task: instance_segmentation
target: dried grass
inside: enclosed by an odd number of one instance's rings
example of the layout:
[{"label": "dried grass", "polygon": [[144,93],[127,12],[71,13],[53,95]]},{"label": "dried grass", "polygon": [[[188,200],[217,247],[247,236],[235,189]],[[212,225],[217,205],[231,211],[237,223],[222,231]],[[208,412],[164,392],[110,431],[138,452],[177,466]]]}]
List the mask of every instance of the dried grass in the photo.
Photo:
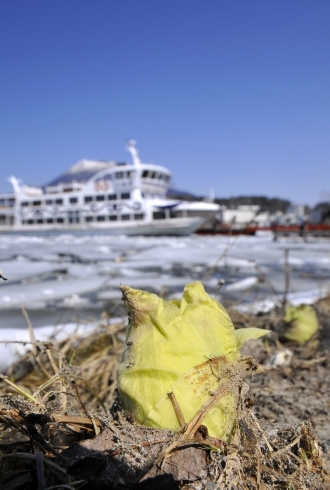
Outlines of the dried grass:
[{"label": "dried grass", "polygon": [[[260,490],[273,489],[330,489],[330,482],[321,450],[309,424],[274,426],[272,430],[263,430],[250,405],[247,391],[242,392],[240,414],[235,435],[228,447],[217,448],[201,435],[199,428],[190,431],[188,439],[182,434],[143,428],[132,423],[115,399],[116,375],[125,337],[125,325],[102,322],[91,334],[82,338],[75,334],[63,342],[40,343],[35,340],[31,329],[32,351],[10,368],[5,379],[0,380],[0,487],[4,490],[65,488],[69,489],[126,488],[146,489],[159,488],[179,488],[176,481],[180,481],[180,488],[203,489]],[[231,312],[235,326],[256,326],[276,331],[281,318],[281,311],[255,317]],[[316,303],[316,308],[322,319],[330,316],[330,299]],[[195,461],[199,451],[205,455],[206,466],[199,468]],[[313,362],[312,354],[305,349],[304,362]],[[192,467],[200,476],[186,480]],[[267,347],[269,355],[274,351],[276,344],[275,340]],[[78,452],[88,447],[87,455]],[[165,471],[167,480],[156,480],[164,477]]]}]

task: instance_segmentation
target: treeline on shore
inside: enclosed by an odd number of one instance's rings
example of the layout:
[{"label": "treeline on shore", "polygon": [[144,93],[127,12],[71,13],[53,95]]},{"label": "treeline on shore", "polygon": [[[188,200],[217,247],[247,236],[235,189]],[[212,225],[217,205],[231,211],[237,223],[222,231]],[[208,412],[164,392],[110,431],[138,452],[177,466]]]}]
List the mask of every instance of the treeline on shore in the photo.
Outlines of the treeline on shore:
[{"label": "treeline on shore", "polygon": [[[242,205],[259,205],[261,210],[273,213],[280,211],[284,213],[288,210],[289,206],[293,204],[290,200],[276,197],[258,196],[250,195],[252,196],[240,196],[225,198],[215,197],[214,202],[220,205],[226,206],[228,208],[235,208]],[[170,189],[167,196],[174,199],[179,199],[189,201],[200,201],[208,198],[204,196],[196,196],[190,193],[180,190]],[[318,203],[313,207],[306,205],[304,210],[308,213],[314,210],[318,210],[327,216],[330,215],[330,200],[328,201],[323,201]]]},{"label": "treeline on shore", "polygon": [[[261,209],[266,211],[273,212],[280,211],[285,212],[290,205],[291,201],[285,199],[277,198],[269,198],[265,196],[236,196],[238,197],[222,198],[215,197],[214,202],[220,205],[224,205],[229,208],[234,207],[241,205],[259,205]],[[190,193],[183,191],[172,189],[170,189],[168,193],[168,197],[176,199],[180,199],[188,201],[199,201],[207,199],[205,196],[196,196]]]}]

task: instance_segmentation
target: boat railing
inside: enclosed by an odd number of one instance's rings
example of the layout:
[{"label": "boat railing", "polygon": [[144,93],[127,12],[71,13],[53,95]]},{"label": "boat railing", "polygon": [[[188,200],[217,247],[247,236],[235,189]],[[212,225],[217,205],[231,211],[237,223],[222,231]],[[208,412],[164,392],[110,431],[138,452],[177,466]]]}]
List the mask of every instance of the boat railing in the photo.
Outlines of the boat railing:
[{"label": "boat railing", "polygon": [[76,182],[72,182],[69,184],[59,184],[55,186],[47,186],[45,189],[45,193],[50,194],[55,194],[73,192],[81,191],[84,187],[84,184],[83,184]]}]

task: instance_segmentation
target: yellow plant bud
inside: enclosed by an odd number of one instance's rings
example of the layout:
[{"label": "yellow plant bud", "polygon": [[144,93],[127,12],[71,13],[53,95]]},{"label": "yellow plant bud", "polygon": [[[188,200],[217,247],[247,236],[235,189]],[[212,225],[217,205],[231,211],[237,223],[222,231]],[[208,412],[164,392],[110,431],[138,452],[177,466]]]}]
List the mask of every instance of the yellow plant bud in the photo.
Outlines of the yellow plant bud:
[{"label": "yellow plant bud", "polygon": [[[125,348],[118,372],[118,390],[125,408],[133,415],[137,422],[149,426],[176,430],[180,428],[178,417],[168,393],[173,392],[187,423],[191,421],[215,390],[235,377],[235,368],[241,380],[242,365],[239,349],[245,341],[265,335],[269,331],[254,328],[235,330],[226,310],[206,293],[200,281],[186,285],[181,302],[166,301],[153,294],[123,286],[122,290],[130,315]],[[237,412],[238,392],[238,385],[233,382],[231,387],[208,413],[204,422],[207,426],[212,437],[227,439],[234,425]]]},{"label": "yellow plant bud", "polygon": [[316,312],[310,305],[301,305],[299,306],[288,306],[285,311],[284,322],[284,328],[281,336],[283,339],[295,341],[302,345],[306,343],[317,331],[319,327]]}]

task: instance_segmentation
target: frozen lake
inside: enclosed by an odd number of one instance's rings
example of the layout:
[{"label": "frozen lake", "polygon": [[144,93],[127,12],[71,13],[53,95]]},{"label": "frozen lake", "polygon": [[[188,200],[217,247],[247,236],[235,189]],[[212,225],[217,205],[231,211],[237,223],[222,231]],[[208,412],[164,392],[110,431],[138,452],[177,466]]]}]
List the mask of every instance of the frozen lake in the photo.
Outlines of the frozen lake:
[{"label": "frozen lake", "polygon": [[0,328],[25,327],[25,321],[20,310],[23,303],[35,327],[63,322],[99,318],[100,313],[106,309],[112,316],[122,315],[120,284],[124,284],[158,293],[167,298],[179,295],[185,284],[200,279],[209,292],[226,305],[236,303],[238,308],[257,310],[270,307],[282,299],[285,288],[284,257],[287,249],[290,273],[289,298],[293,303],[310,302],[330,292],[330,239],[310,238],[305,242],[299,237],[281,238],[275,243],[271,233],[264,233],[254,237],[242,236],[234,237],[214,236],[166,237],[135,237],[100,235],[54,235],[48,236],[0,235],[0,268],[8,281],[0,281],[0,307],[1,317]]},{"label": "frozen lake", "polygon": [[[294,304],[310,303],[330,292],[330,239],[309,239],[306,243],[300,238],[282,238],[275,243],[271,233],[265,233],[255,237],[194,236],[186,237],[136,237],[97,235],[54,235],[50,236],[0,235],[0,268],[8,281],[0,280],[0,372],[5,372],[9,365],[30,348],[28,344],[19,343],[30,340],[26,320],[23,316],[21,306],[25,306],[38,340],[46,340],[51,336],[57,339],[67,337],[74,332],[81,335],[98,325],[101,313],[106,312],[107,321],[116,321],[115,317],[128,317],[121,298],[120,284],[155,292],[167,299],[180,296],[185,284],[198,280],[202,281],[208,292],[226,306],[233,305],[240,310],[256,312],[269,309],[282,300],[285,289],[288,289],[288,300]],[[289,282],[286,287],[284,259],[286,253]]]}]

